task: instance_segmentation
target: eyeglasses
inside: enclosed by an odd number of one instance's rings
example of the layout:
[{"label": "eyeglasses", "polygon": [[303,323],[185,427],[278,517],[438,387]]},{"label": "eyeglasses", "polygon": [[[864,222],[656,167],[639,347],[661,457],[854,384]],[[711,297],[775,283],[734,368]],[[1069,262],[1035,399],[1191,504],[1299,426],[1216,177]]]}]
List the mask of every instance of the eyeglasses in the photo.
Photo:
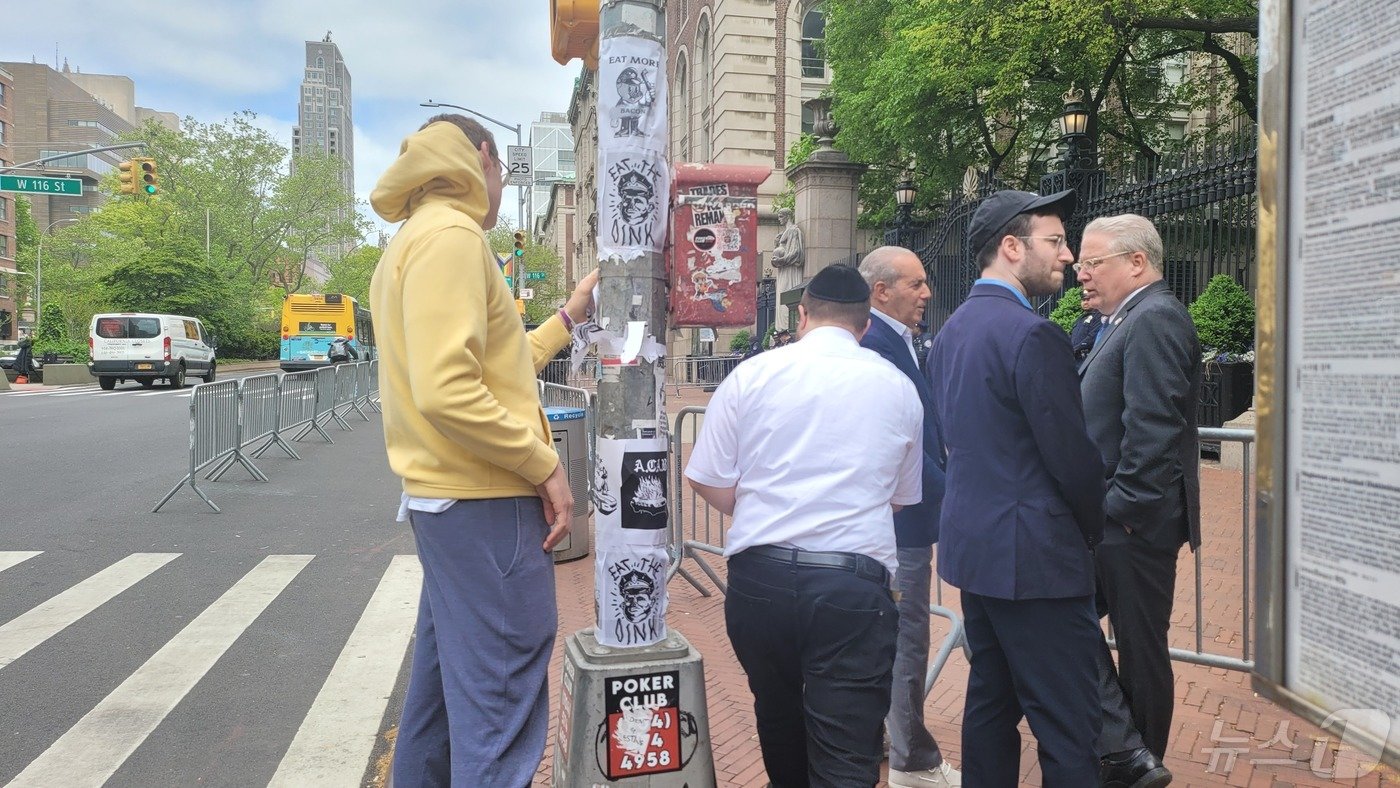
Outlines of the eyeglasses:
[{"label": "eyeglasses", "polygon": [[1017,236],[1024,240],[1032,240],[1036,239],[1049,241],[1053,243],[1057,251],[1066,247],[1067,240],[1065,235],[1051,235],[1049,236]]},{"label": "eyeglasses", "polygon": [[1115,253],[1099,257],[1082,260],[1073,264],[1072,269],[1077,273],[1086,270],[1092,271],[1102,265],[1111,258],[1133,254],[1133,251]]}]

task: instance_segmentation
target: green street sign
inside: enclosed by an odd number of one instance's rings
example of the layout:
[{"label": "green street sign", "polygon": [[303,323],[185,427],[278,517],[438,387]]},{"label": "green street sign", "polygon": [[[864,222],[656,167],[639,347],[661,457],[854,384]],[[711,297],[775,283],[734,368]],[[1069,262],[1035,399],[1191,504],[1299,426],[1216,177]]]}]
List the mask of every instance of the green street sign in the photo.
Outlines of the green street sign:
[{"label": "green street sign", "polygon": [[82,196],[82,180],[74,178],[34,177],[28,176],[0,175],[0,191],[6,191],[54,195],[77,196]]},{"label": "green street sign", "polygon": [[526,281],[538,281],[547,279],[549,273],[542,271],[530,271],[526,273]]}]

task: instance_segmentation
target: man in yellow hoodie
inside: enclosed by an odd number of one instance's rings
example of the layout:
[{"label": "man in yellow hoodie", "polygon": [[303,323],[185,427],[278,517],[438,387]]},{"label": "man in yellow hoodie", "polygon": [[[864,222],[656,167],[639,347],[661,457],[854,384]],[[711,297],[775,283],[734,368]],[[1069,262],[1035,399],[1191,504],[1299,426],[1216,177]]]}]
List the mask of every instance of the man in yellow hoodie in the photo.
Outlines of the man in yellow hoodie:
[{"label": "man in yellow hoodie", "polygon": [[548,719],[547,673],[558,621],[550,549],[568,533],[573,500],[537,395],[536,374],[569,340],[570,328],[590,314],[596,272],[584,277],[559,313],[528,335],[484,233],[496,224],[502,189],[502,168],[493,137],[479,123],[460,115],[439,115],[408,138],[370,197],[375,211],[388,222],[404,222],[383,255],[371,282],[371,307],[375,317],[385,438],[390,467],[404,481],[399,519],[410,519],[424,573],[411,675],[395,750],[393,782],[397,786],[528,786],[543,755]]}]

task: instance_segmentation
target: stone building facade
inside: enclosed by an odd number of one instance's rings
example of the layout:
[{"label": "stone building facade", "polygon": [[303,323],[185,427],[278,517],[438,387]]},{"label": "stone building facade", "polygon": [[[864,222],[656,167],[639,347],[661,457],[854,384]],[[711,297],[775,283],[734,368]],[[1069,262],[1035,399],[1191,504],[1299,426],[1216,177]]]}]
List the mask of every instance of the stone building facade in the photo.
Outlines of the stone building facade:
[{"label": "stone building facade", "polygon": [[[113,143],[117,136],[134,130],[135,125],[79,86],[64,73],[42,64],[11,62],[0,65],[13,76],[13,95],[10,99],[13,125],[6,133],[10,153],[5,158],[12,162],[25,162],[60,153]],[[83,153],[48,163],[46,169],[50,175],[80,178],[83,182],[82,197],[29,195],[34,222],[42,233],[64,219],[77,219],[97,209],[107,199],[96,188],[100,180],[115,169],[129,153],[119,151],[104,153]]]}]

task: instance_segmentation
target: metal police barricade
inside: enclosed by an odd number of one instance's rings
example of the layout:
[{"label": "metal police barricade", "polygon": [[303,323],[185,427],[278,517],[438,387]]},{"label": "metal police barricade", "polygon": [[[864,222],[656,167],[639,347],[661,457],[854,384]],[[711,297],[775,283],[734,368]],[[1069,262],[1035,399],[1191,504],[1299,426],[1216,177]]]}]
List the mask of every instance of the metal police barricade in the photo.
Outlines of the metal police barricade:
[{"label": "metal police barricade", "polygon": [[311,418],[292,440],[299,441],[314,430],[328,443],[334,442],[329,434],[322,426],[325,421],[329,419],[334,407],[336,390],[336,370],[332,367],[321,367],[311,372],[314,386],[313,412]]},{"label": "metal police barricade", "polygon": [[[728,588],[717,572],[702,556],[706,554],[723,556],[728,525],[724,514],[713,509],[690,489],[684,480],[684,457],[699,435],[706,407],[688,406],[678,412],[671,435],[671,467],[675,470],[671,488],[674,528],[672,540],[675,547],[667,578],[680,574],[705,597],[710,593],[682,564],[687,557],[695,562],[722,594]],[[951,629],[930,661],[925,680],[925,693],[930,690],[954,649],[961,647],[968,657],[964,626],[958,613],[942,605],[942,582],[935,577],[936,599],[929,607],[930,614],[947,619]]]},{"label": "metal police barricade", "polygon": [[380,390],[380,380],[379,375],[380,361],[376,359],[370,362],[370,406],[377,412],[382,412]]},{"label": "metal police barricade", "polygon": [[719,385],[737,365],[743,360],[743,356],[687,357],[669,358],[668,380],[675,388],[676,393],[680,395],[682,387],[697,388],[711,388]]},{"label": "metal police barricade", "polygon": [[302,459],[281,436],[282,432],[293,429],[308,427],[315,419],[315,382],[318,370],[309,370],[282,375],[278,385],[278,403],[277,420],[275,432],[276,440],[270,440],[252,453],[254,457],[260,457],[274,444],[278,445],[294,459]]},{"label": "metal police barricade", "polygon": [[243,449],[251,443],[271,436],[280,440],[276,432],[278,409],[278,375],[274,373],[249,377],[238,381],[238,391],[239,407],[237,433],[234,452],[228,456],[205,477],[216,482],[236,463],[241,464],[257,479],[267,482],[267,477],[252,462],[249,456]]},{"label": "metal police barricade", "polygon": [[353,409],[366,421],[370,420],[363,408],[370,402],[370,384],[371,362],[359,362],[355,365],[355,390],[352,405]]},{"label": "metal police barricade", "polygon": [[190,399],[189,456],[188,472],[156,505],[151,512],[156,513],[184,486],[188,485],[216,513],[221,511],[197,485],[197,473],[237,450],[239,408],[238,381],[230,381],[197,384],[192,390]]},{"label": "metal police barricade", "polygon": [[[1225,654],[1209,652],[1205,650],[1204,589],[1203,564],[1206,549],[1227,553],[1224,561],[1213,559],[1212,564],[1229,565],[1233,524],[1222,535],[1226,541],[1211,545],[1203,532],[1201,546],[1193,552],[1194,588],[1194,650],[1173,647],[1169,649],[1172,660],[1249,673],[1254,667],[1252,640],[1253,632],[1253,599],[1251,527],[1252,478],[1251,451],[1256,436],[1252,429],[1198,428],[1199,440],[1204,443],[1220,443],[1223,455],[1226,444],[1238,444],[1242,457],[1240,514],[1237,525],[1239,554],[1236,559],[1240,568],[1238,593],[1240,606],[1236,631],[1240,641],[1239,653]],[[1233,576],[1223,573],[1221,577],[1212,579],[1214,585],[1226,586],[1233,584]],[[1224,629],[1224,623],[1212,620],[1211,625]],[[1202,530],[1208,526],[1203,511]],[[1116,648],[1116,643],[1110,637],[1109,646]],[[1222,606],[1212,605],[1217,612]]]},{"label": "metal police barricade", "polygon": [[356,381],[357,375],[355,365],[348,363],[342,363],[334,366],[334,399],[330,412],[331,419],[346,432],[354,430],[343,416],[343,412],[347,412],[353,404],[356,396]]}]

